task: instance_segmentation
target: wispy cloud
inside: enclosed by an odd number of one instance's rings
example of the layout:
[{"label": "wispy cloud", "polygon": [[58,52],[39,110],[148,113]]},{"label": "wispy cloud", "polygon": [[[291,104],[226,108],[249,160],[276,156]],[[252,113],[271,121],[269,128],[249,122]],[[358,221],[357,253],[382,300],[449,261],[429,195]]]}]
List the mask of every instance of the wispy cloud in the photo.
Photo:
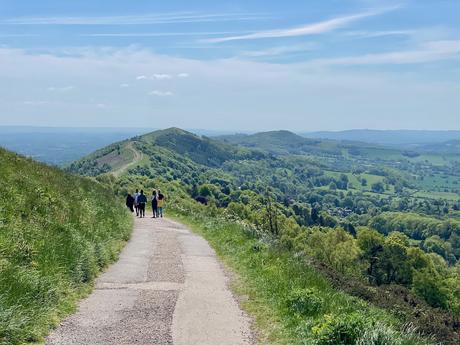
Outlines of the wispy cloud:
[{"label": "wispy cloud", "polygon": [[303,52],[312,50],[316,48],[318,44],[312,43],[307,44],[299,45],[284,46],[280,46],[272,47],[267,49],[250,51],[245,51],[240,54],[240,56],[245,57],[268,57],[284,55]]},{"label": "wispy cloud", "polygon": [[188,78],[190,76],[189,73],[180,73],[176,75],[178,76],[176,77],[181,78]]},{"label": "wispy cloud", "polygon": [[172,79],[172,76],[169,74],[153,74],[151,78],[151,79],[160,80],[165,80]]},{"label": "wispy cloud", "polygon": [[144,80],[148,79],[147,76],[143,75],[140,75],[136,77],[136,80]]},{"label": "wispy cloud", "polygon": [[257,32],[245,35],[231,36],[204,40],[207,42],[212,43],[219,43],[240,40],[250,40],[268,38],[273,38],[290,37],[312,35],[325,33],[333,31],[337,29],[345,27],[357,21],[370,17],[376,16],[400,8],[399,6],[391,7],[377,10],[373,10],[351,15],[342,16],[320,22],[307,24],[298,27]]},{"label": "wispy cloud", "polygon": [[47,90],[51,92],[66,92],[70,91],[74,89],[74,86],[69,86],[57,87],[52,86],[47,88]]},{"label": "wispy cloud", "polygon": [[225,35],[246,34],[249,32],[237,31],[213,31],[207,32],[203,31],[201,32],[141,32],[137,33],[133,32],[125,33],[120,32],[116,33],[100,33],[80,34],[79,37],[162,37],[185,36],[204,36]]},{"label": "wispy cloud", "polygon": [[171,13],[148,14],[142,15],[104,16],[81,17],[71,16],[39,17],[21,17],[4,19],[0,21],[0,25],[133,25],[156,24],[181,23],[216,22],[229,21],[242,21],[255,20],[268,17],[266,15],[255,13],[208,13],[186,12],[173,12]]},{"label": "wispy cloud", "polygon": [[120,83],[120,88],[126,88],[130,87],[130,85],[126,83],[122,83],[121,85]]},{"label": "wispy cloud", "polygon": [[170,91],[166,91],[154,90],[150,92],[149,91],[149,95],[157,96],[160,97],[164,97],[171,96],[174,94]]},{"label": "wispy cloud", "polygon": [[344,35],[345,36],[360,38],[375,38],[389,36],[409,36],[413,35],[418,31],[414,30],[388,30],[384,31],[355,31],[345,32]]},{"label": "wispy cloud", "polygon": [[369,54],[358,56],[354,56],[314,60],[309,63],[313,65],[328,66],[335,66],[371,65],[398,64],[414,64],[438,61],[460,58],[460,40],[445,40],[443,41],[434,41],[425,43],[416,49],[374,54]]},{"label": "wispy cloud", "polygon": [[30,105],[34,106],[41,105],[47,105],[51,103],[47,101],[41,101],[43,100],[37,101],[33,101],[27,100],[29,101],[24,101],[23,104],[26,105]]}]

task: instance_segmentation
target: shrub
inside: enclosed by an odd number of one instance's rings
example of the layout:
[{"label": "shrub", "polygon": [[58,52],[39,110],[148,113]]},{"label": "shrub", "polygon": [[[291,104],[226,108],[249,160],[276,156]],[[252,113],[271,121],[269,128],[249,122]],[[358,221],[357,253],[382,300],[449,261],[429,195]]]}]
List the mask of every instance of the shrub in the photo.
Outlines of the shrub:
[{"label": "shrub", "polygon": [[318,345],[355,345],[364,332],[367,324],[369,321],[365,320],[363,315],[356,313],[349,314],[335,316],[326,315],[323,322],[319,325],[313,328],[313,331],[317,338],[316,343]]},{"label": "shrub", "polygon": [[317,292],[312,289],[296,289],[291,292],[286,301],[289,308],[293,311],[304,316],[309,316],[316,315],[321,309],[324,303],[323,299],[318,296]]}]

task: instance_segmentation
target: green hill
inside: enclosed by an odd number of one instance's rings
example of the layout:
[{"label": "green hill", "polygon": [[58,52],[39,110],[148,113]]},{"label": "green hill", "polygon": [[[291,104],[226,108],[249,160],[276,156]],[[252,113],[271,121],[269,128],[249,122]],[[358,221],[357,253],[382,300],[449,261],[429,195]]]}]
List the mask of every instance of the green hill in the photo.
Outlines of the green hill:
[{"label": "green hill", "polygon": [[[151,189],[161,187],[168,197],[168,211],[195,226],[242,277],[251,299],[249,307],[263,322],[273,322],[278,326],[271,330],[263,329],[276,338],[285,337],[285,343],[296,344],[311,341],[316,344],[332,344],[341,328],[376,329],[375,337],[388,337],[387,344],[412,344],[423,343],[415,336],[410,342],[401,327],[408,322],[425,334],[434,335],[445,344],[456,344],[460,339],[457,328],[460,311],[460,263],[460,235],[456,220],[458,205],[454,200],[428,196],[435,187],[428,177],[432,175],[451,176],[455,162],[447,161],[441,165],[404,156],[404,152],[360,144],[325,141],[312,142],[285,131],[215,139],[198,136],[175,128],[152,133],[114,144],[70,165],[69,171],[90,175],[99,175],[98,180],[109,182],[121,195],[136,188]],[[417,213],[425,216],[416,226],[427,235],[421,238],[410,230]],[[452,177],[436,179],[436,186],[453,181]],[[431,230],[432,224],[451,227],[447,231]],[[207,207],[194,202],[195,197],[208,202]],[[327,304],[331,294],[338,300],[337,304]],[[389,213],[396,223],[385,223]],[[419,196],[423,184],[427,196]],[[310,303],[316,304],[318,309],[309,310]],[[366,152],[353,154],[353,150],[362,150]],[[271,320],[270,314],[277,315],[276,320]],[[317,147],[312,150],[297,147]],[[399,216],[410,212],[410,217]],[[287,279],[294,274],[296,279]]]},{"label": "green hill", "polygon": [[17,344],[39,341],[58,320],[73,310],[76,300],[86,293],[97,273],[114,260],[130,233],[130,218],[121,204],[111,191],[99,183],[83,177],[74,176],[62,171],[0,149],[0,344]]}]

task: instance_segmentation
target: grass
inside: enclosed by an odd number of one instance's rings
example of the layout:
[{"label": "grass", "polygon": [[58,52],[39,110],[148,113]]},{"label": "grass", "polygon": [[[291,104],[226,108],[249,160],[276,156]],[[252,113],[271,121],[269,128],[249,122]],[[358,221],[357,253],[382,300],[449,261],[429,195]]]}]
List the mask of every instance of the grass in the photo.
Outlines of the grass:
[{"label": "grass", "polygon": [[0,345],[12,345],[41,341],[50,329],[64,316],[73,311],[77,300],[89,292],[96,275],[116,258],[130,234],[132,220],[110,190],[90,179],[74,176],[0,149]]},{"label": "grass", "polygon": [[[231,270],[237,273],[238,279],[233,285],[234,290],[240,297],[243,308],[255,319],[260,344],[310,344],[322,345],[331,344],[402,344],[406,345],[429,344],[429,340],[423,340],[414,333],[400,331],[401,325],[399,320],[384,310],[373,307],[361,300],[334,289],[328,281],[317,271],[306,263],[304,258],[295,256],[290,252],[260,240],[252,236],[243,225],[217,217],[180,211],[173,211],[175,218],[191,227],[194,231],[207,239],[219,256]],[[377,341],[386,338],[385,342]]]}]

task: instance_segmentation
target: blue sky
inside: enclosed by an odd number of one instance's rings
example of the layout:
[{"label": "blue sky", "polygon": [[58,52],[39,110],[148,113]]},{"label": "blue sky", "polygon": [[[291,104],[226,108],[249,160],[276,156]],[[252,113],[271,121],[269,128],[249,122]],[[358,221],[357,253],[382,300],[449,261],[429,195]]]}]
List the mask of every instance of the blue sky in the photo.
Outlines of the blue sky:
[{"label": "blue sky", "polygon": [[177,127],[235,130],[253,130],[288,129],[299,131],[362,128],[398,129],[460,129],[460,0],[407,0],[241,1],[111,1],[0,0],[0,125],[89,126],[124,127]]}]

